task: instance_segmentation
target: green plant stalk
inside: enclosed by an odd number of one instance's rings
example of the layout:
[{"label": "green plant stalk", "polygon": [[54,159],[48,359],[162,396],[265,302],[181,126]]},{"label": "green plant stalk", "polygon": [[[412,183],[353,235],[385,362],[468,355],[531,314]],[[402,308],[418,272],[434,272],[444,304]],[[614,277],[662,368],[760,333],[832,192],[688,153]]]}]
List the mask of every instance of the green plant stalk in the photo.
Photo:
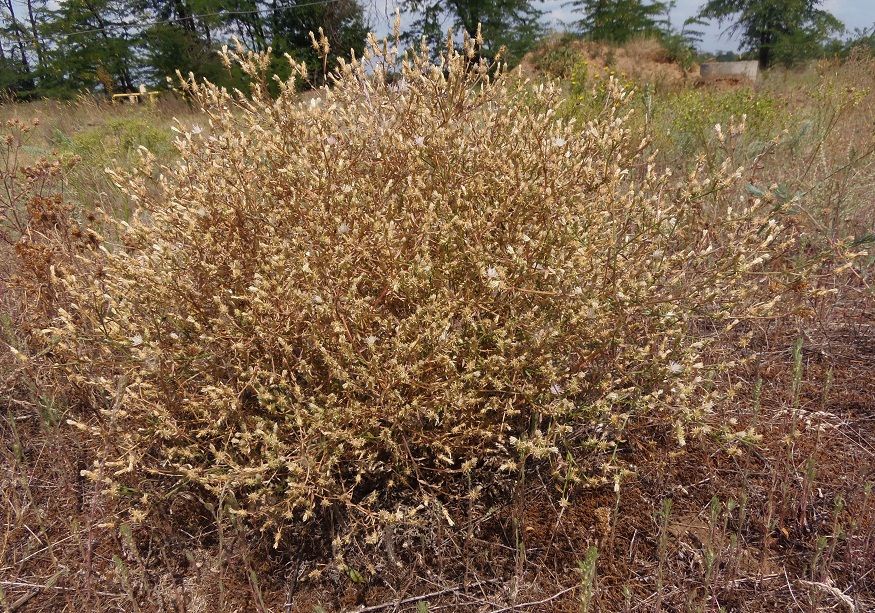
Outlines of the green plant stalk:
[{"label": "green plant stalk", "polygon": [[596,573],[596,563],[598,556],[598,547],[594,545],[588,548],[583,560],[578,562],[581,578],[581,613],[589,613],[590,608],[593,595],[593,590]]},{"label": "green plant stalk", "polygon": [[662,612],[663,592],[664,588],[663,581],[664,565],[666,560],[668,540],[668,528],[672,504],[672,498],[667,498],[663,500],[662,509],[657,513],[658,521],[658,531],[657,558],[658,558],[656,579],[657,581],[657,594],[654,609],[656,613]]}]

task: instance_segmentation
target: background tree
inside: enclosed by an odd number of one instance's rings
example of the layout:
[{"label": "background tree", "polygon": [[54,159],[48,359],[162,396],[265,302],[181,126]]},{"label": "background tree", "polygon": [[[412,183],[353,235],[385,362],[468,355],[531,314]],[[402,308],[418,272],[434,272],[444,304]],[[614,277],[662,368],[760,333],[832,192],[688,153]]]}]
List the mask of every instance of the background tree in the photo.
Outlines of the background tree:
[{"label": "background tree", "polygon": [[[323,67],[322,62],[312,45],[309,33],[322,28],[333,51],[328,63],[329,71],[336,66],[336,56],[348,57],[352,49],[357,57],[361,57],[368,30],[362,5],[354,0],[339,0],[328,4],[312,4],[289,10],[280,9],[272,12],[270,16],[270,27],[272,34],[272,46],[276,57],[281,58],[287,53],[296,59],[305,62],[315,83],[320,81]],[[287,61],[279,59],[276,68],[283,77],[288,69]]]},{"label": "background tree", "polygon": [[139,24],[144,16],[125,0],[67,0],[58,4],[45,28],[47,39],[54,41],[54,47],[46,52],[52,67],[51,84],[44,84],[53,90],[63,86],[70,92],[94,88],[99,82],[107,93],[114,91],[134,91],[143,77],[144,67],[140,56],[141,28]]},{"label": "background tree", "polygon": [[583,16],[575,24],[584,35],[596,41],[621,44],[638,35],[658,35],[667,30],[668,22],[667,16],[671,4],[657,0],[574,0],[570,3],[574,10]]},{"label": "background tree", "polygon": [[215,83],[224,83],[227,78],[226,72],[213,44],[214,33],[220,28],[221,8],[212,0],[142,0],[142,12],[149,15],[150,23],[142,33],[143,60],[147,67],[148,78],[153,83],[161,83],[178,70],[184,75],[191,73]]},{"label": "background tree", "polygon": [[430,47],[436,51],[443,47],[449,27],[455,32],[460,28],[472,35],[476,33],[479,23],[484,41],[482,52],[486,57],[494,57],[503,46],[508,50],[505,59],[514,65],[543,35],[546,29],[539,21],[543,13],[535,7],[532,0],[405,0],[401,3],[405,11],[417,13],[417,17],[413,20],[404,36],[406,42],[416,44],[424,36]]},{"label": "background tree", "polygon": [[719,24],[730,23],[726,31],[733,36],[740,33],[743,48],[755,53],[761,68],[765,68],[778,61],[787,64],[817,55],[831,36],[844,31],[844,25],[830,13],[820,8],[824,0],[709,0],[700,8],[700,17],[707,19],[716,19]]},{"label": "background tree", "polygon": [[[708,24],[703,19],[697,16],[693,16],[686,19],[679,30],[668,19],[665,28],[659,35],[661,42],[668,52],[670,59],[678,63],[686,70],[691,69],[696,62],[698,51],[705,34],[699,28]],[[669,5],[669,11],[675,6],[673,1]]]},{"label": "background tree", "polygon": [[[63,0],[0,0],[0,92],[21,99],[38,96],[69,97],[83,91],[132,92],[143,82],[161,87],[176,70],[223,85],[242,86],[241,71],[227,71],[217,52],[235,36],[251,49],[262,52],[273,48],[272,70],[283,77],[288,68],[284,53],[309,61],[313,53],[308,32],[324,29],[337,53],[347,55],[351,49],[362,54],[367,28],[360,0],[339,0],[317,3],[307,0]],[[307,61],[312,68],[321,74],[321,62]]]},{"label": "background tree", "polygon": [[28,29],[22,19],[23,7],[14,0],[3,0],[0,4],[0,21],[3,25],[0,29],[0,88],[20,98],[28,98],[34,94],[35,84],[33,65],[33,52],[32,35],[28,34]]},{"label": "background tree", "polygon": [[875,25],[868,28],[855,28],[851,34],[849,34],[845,40],[835,39],[831,40],[827,45],[825,51],[827,56],[847,58],[853,53],[869,54],[875,56]]},{"label": "background tree", "polygon": [[200,34],[177,23],[170,24],[156,24],[145,30],[142,35],[143,52],[146,65],[147,80],[160,85],[166,77],[175,75],[177,69],[184,75],[191,73],[216,83],[223,83],[226,71],[216,51]]}]

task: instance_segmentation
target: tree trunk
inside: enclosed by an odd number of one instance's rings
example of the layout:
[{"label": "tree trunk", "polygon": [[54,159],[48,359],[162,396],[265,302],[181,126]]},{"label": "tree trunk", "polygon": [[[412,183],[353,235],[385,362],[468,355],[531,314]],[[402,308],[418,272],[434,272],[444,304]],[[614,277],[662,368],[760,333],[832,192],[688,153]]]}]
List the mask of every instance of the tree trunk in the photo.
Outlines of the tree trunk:
[{"label": "tree trunk", "polygon": [[27,0],[28,17],[30,22],[32,34],[36,51],[38,64],[41,71],[46,68],[42,42],[40,36],[33,4],[33,0]]},{"label": "tree trunk", "polygon": [[185,32],[196,33],[196,29],[193,17],[191,11],[185,2],[181,0],[176,0],[174,3],[174,12],[176,16],[176,20],[182,27]]},{"label": "tree trunk", "polygon": [[759,36],[758,57],[759,69],[762,70],[768,68],[771,62],[771,48],[773,40],[771,32],[764,30]]},{"label": "tree trunk", "polygon": [[6,7],[9,12],[12,25],[21,58],[21,62],[25,73],[29,78],[31,75],[31,70],[22,33],[22,29],[15,15],[14,8],[14,4],[13,0],[6,0]]}]

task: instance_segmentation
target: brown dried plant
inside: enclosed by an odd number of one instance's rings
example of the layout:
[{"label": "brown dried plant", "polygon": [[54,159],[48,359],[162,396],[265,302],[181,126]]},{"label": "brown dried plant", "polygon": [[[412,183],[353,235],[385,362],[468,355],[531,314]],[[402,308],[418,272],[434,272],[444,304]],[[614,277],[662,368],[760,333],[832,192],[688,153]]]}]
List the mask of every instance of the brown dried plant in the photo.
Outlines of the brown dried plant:
[{"label": "brown dried plant", "polygon": [[43,331],[66,304],[70,297],[56,294],[59,279],[80,270],[84,264],[92,262],[85,254],[96,249],[103,238],[93,229],[95,218],[92,213],[84,212],[80,219],[74,213],[76,208],[63,197],[63,174],[66,169],[60,160],[45,156],[31,160],[26,150],[30,135],[39,122],[26,123],[16,118],[6,122],[6,136],[0,147],[0,175],[2,182],[0,201],[0,306],[4,317],[1,340],[7,347],[0,364],[5,380],[4,388],[21,386],[22,382],[39,383],[40,375],[33,366],[47,350]]},{"label": "brown dried plant", "polygon": [[[272,98],[263,77],[268,56],[226,51],[254,80],[251,96],[192,81],[185,86],[208,118],[208,128],[179,126],[179,163],[161,169],[146,150],[138,173],[112,173],[136,208],[131,220],[116,222],[99,248],[75,253],[29,284],[51,290],[54,312],[41,330],[42,354],[27,364],[73,392],[83,408],[71,423],[110,443],[100,469],[86,473],[108,493],[129,500],[130,521],[142,522],[154,506],[184,492],[219,502],[279,543],[309,526],[324,531],[331,516],[337,546],[389,524],[414,523],[421,508],[500,474],[514,475],[532,461],[550,463],[568,488],[585,478],[563,460],[587,444],[587,423],[622,425],[631,413],[660,413],[674,425],[678,444],[719,398],[708,382],[736,355],[709,359],[708,343],[748,319],[771,317],[792,307],[781,290],[802,272],[793,257],[796,237],[767,197],[729,205],[721,192],[744,174],[727,164],[709,177],[703,167],[680,179],[656,171],[645,140],[627,126],[629,92],[611,84],[601,116],[585,125],[557,118],[562,96],[558,86],[521,84],[478,58],[475,39],[456,49],[451,40],[437,65],[430,62],[427,48],[400,55],[374,38],[364,58],[344,62],[315,99],[301,101],[292,76]],[[720,136],[731,139],[744,127],[737,124]]]}]

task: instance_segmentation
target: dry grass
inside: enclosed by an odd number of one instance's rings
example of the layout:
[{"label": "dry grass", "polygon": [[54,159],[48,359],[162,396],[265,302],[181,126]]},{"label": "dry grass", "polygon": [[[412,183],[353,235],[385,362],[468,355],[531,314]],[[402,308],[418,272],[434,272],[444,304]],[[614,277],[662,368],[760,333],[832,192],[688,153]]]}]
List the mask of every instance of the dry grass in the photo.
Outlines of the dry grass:
[{"label": "dry grass", "polygon": [[[45,125],[63,121],[47,106],[39,126],[8,122],[2,250],[2,394],[0,604],[5,610],[286,611],[382,610],[677,611],[871,610],[875,604],[875,462],[875,304],[872,292],[873,76],[871,61],[861,57],[801,74],[773,75],[749,95],[703,90],[649,92],[583,79],[564,89],[514,83],[453,53],[437,71],[422,58],[409,60],[403,87],[382,85],[381,71],[396,64],[375,45],[372,69],[353,63],[321,98],[301,104],[290,86],[275,101],[257,87],[251,99],[189,83],[201,115],[179,106],[177,149],[138,154],[130,139],[149,140],[137,111],[81,106],[65,141]],[[117,169],[108,177],[82,165],[112,163],[81,153],[114,146]],[[38,160],[46,142],[80,157],[79,167]],[[239,56],[257,82],[259,57]]]}]

